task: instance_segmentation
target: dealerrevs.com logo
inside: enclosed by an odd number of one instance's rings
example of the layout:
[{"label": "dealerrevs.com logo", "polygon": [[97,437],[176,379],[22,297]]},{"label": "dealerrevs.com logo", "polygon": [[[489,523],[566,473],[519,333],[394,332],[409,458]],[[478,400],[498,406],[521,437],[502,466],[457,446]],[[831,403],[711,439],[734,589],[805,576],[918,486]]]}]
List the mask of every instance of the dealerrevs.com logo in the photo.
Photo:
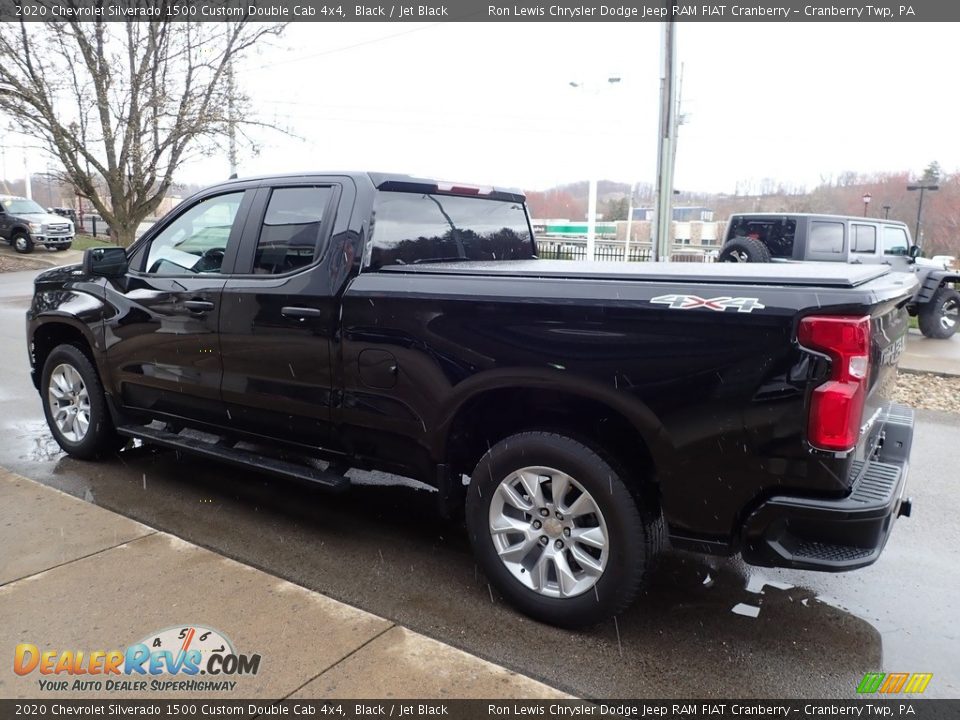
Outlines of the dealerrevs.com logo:
[{"label": "dealerrevs.com logo", "polygon": [[229,639],[217,630],[199,625],[185,625],[161,630],[121,650],[40,650],[36,644],[22,643],[16,646],[14,656],[14,672],[20,676],[40,675],[38,686],[41,691],[61,692],[70,691],[233,691],[238,683],[233,677],[255,675],[260,671],[261,655],[237,653]]}]

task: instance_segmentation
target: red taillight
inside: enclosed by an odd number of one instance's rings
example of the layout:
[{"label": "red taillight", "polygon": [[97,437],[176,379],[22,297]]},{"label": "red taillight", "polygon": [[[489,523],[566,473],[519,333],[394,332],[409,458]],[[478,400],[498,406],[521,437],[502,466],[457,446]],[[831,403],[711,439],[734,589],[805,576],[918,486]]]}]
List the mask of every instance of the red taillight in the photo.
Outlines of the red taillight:
[{"label": "red taillight", "polygon": [[832,360],[831,379],[813,390],[808,421],[808,440],[814,447],[831,451],[848,451],[856,446],[868,387],[870,364],[870,317],[812,316],[801,320],[798,330],[798,340],[804,347],[827,354]]}]

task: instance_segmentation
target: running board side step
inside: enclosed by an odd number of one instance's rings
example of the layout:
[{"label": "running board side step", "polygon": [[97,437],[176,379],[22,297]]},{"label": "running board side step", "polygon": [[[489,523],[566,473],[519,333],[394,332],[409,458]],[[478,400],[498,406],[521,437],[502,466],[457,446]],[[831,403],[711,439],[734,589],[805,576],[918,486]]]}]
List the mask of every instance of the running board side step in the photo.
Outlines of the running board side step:
[{"label": "running board side step", "polygon": [[138,438],[148,443],[170,448],[243,467],[257,470],[286,478],[321,486],[333,492],[342,492],[348,489],[351,484],[349,478],[337,473],[314,468],[301,464],[266,456],[220,443],[212,443],[193,437],[185,436],[154,427],[137,425],[116,427],[117,433],[127,437]]}]

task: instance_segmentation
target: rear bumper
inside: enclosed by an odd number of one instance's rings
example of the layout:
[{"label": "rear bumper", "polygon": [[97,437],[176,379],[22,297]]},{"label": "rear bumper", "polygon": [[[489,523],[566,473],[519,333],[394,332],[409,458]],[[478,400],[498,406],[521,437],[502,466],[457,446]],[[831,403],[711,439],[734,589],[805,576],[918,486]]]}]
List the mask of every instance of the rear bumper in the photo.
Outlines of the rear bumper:
[{"label": "rear bumper", "polygon": [[882,445],[875,456],[866,462],[855,462],[850,475],[856,479],[847,497],[829,500],[776,495],[762,504],[745,520],[742,538],[742,554],[745,561],[753,565],[827,571],[846,571],[870,565],[877,560],[885,545],[897,517],[910,515],[912,504],[905,494],[914,422],[914,411],[906,406],[890,405],[883,416]]}]

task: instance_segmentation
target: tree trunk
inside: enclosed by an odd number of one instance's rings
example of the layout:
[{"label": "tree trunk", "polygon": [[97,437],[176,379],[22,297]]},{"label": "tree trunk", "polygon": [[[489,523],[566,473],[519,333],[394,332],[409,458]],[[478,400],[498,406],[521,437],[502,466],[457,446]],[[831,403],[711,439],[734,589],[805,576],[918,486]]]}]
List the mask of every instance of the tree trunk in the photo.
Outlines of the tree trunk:
[{"label": "tree trunk", "polygon": [[114,243],[122,247],[128,247],[133,243],[136,238],[136,227],[126,227],[118,224],[117,226],[111,225],[111,238]]}]

